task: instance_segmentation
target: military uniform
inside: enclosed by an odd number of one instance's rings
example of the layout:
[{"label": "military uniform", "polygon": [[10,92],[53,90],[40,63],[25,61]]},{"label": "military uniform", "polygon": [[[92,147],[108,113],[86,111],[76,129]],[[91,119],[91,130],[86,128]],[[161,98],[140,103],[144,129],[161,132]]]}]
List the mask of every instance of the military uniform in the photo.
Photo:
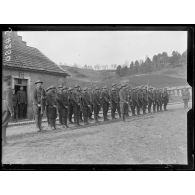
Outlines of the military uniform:
[{"label": "military uniform", "polygon": [[98,121],[98,115],[101,108],[101,104],[100,95],[98,91],[100,89],[98,88],[97,87],[93,95],[93,103],[94,113],[94,117],[96,124]]},{"label": "military uniform", "polygon": [[[42,121],[42,117],[45,110],[45,102],[46,94],[44,89],[42,88],[35,88],[33,94],[33,107],[35,119],[36,126],[39,131],[41,131],[42,127],[41,128]],[[36,81],[38,82],[35,82],[35,84],[40,83],[44,83],[40,81]]]},{"label": "military uniform", "polygon": [[103,111],[104,122],[105,121],[109,120],[107,117],[108,110],[109,108],[109,104],[110,98],[108,92],[105,90],[108,88],[104,87],[103,86],[103,91],[101,93],[101,99]]},{"label": "military uniform", "polygon": [[128,96],[129,100],[129,104],[131,109],[132,115],[133,116],[135,116],[135,111],[136,103],[134,99],[134,97],[135,89],[131,89],[133,90],[129,90],[129,98]]},{"label": "military uniform", "polygon": [[79,92],[78,91],[78,87],[80,86],[75,86],[75,88],[76,90],[72,92],[71,97],[71,98],[73,105],[74,121],[75,125],[79,126],[80,125],[79,120],[80,122],[80,99],[81,97]]},{"label": "military uniform", "polygon": [[157,91],[155,88],[153,91],[153,112],[155,113],[157,110],[157,101],[158,103],[157,96]]},{"label": "military uniform", "polygon": [[83,91],[84,91],[81,96],[81,108],[83,115],[84,121],[84,125],[90,124],[88,122],[88,121],[90,110],[90,98],[88,93],[87,92],[87,88],[84,88]]},{"label": "military uniform", "polygon": [[117,109],[118,115],[119,113],[119,118],[121,118],[120,104],[120,100],[119,95],[117,92],[115,88],[112,88],[110,95],[111,109],[111,113],[112,119],[115,119],[115,113]]},{"label": "military uniform", "polygon": [[47,89],[46,104],[46,112],[48,113],[46,113],[48,120],[48,124],[51,129],[54,130],[56,129],[56,125],[57,111],[57,95],[55,91],[55,88],[52,86]]},{"label": "military uniform", "polygon": [[138,105],[137,110],[137,114],[140,115],[140,109],[142,108],[143,111],[143,94],[142,89],[139,89],[137,92]]},{"label": "military uniform", "polygon": [[163,102],[163,98],[162,89],[160,89],[159,92],[159,106],[161,112],[162,110]]},{"label": "military uniform", "polygon": [[143,95],[143,114],[146,114],[146,110],[148,103],[147,91],[145,88],[142,93]]},{"label": "military uniform", "polygon": [[59,116],[59,123],[62,125],[64,125],[62,121],[63,119],[62,120],[63,116],[63,111],[64,113],[63,109],[62,94],[62,90],[63,86],[59,86],[57,92],[57,108]]},{"label": "military uniform", "polygon": [[148,92],[148,113],[151,113],[151,109],[153,102],[153,95],[152,88],[150,88]]},{"label": "military uniform", "polygon": [[89,117],[89,119],[93,120],[92,116],[93,114],[93,91],[90,89],[88,89],[88,93],[90,104]]},{"label": "military uniform", "polygon": [[123,83],[122,87],[119,92],[120,102],[120,106],[122,119],[124,122],[126,118],[126,111],[128,104],[128,98],[126,90],[125,86],[126,87],[125,83],[124,85]]},{"label": "military uniform", "polygon": [[19,90],[17,93],[18,108],[18,110],[19,118],[21,119],[25,118],[26,114],[27,99],[26,92],[22,90]]},{"label": "military uniform", "polygon": [[167,90],[165,89],[162,95],[164,108],[165,111],[168,109],[166,108],[169,101],[169,96]]},{"label": "military uniform", "polygon": [[69,88],[68,91],[68,117],[69,123],[73,124],[72,123],[74,122],[72,122],[73,108],[72,92],[74,90],[71,88]]},{"label": "military uniform", "polygon": [[[3,145],[6,144],[6,129],[11,118],[14,114],[13,104],[12,99],[13,94],[12,91],[11,86],[7,85],[9,86],[5,89],[3,89],[2,100],[2,143]],[[9,82],[7,83],[11,82],[11,76],[7,75],[9,76],[4,77],[4,82]]]}]

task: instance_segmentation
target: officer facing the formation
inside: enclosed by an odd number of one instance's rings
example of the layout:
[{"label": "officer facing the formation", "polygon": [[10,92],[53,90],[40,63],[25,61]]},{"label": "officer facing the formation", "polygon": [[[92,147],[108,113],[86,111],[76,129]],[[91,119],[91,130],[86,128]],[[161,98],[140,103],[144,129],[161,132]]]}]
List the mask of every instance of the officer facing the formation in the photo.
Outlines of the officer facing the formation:
[{"label": "officer facing the formation", "polygon": [[46,109],[47,113],[46,113],[48,120],[48,125],[51,130],[56,130],[56,126],[57,110],[57,95],[56,90],[54,86],[49,86],[51,87],[47,88],[46,105]]},{"label": "officer facing the formation", "polygon": [[120,105],[121,111],[122,119],[124,122],[126,118],[126,114],[125,112],[127,108],[128,104],[128,98],[127,94],[126,89],[127,86],[124,84],[123,83],[121,87],[122,87],[119,92],[120,101]]},{"label": "officer facing the formation", "polygon": [[84,121],[84,125],[88,125],[89,124],[88,121],[90,110],[90,98],[87,92],[87,88],[85,87],[83,90],[83,92],[81,98],[81,108],[83,115]]},{"label": "officer facing the formation", "polygon": [[99,89],[97,86],[93,95],[93,101],[94,115],[95,123],[98,123],[98,117],[99,111],[101,107],[101,102],[99,93]]},{"label": "officer facing the formation", "polygon": [[6,140],[6,129],[10,120],[14,115],[13,103],[12,101],[13,95],[11,87],[11,79],[12,79],[11,75],[10,75],[3,77],[3,86],[2,103],[2,145],[5,145],[7,143]]},{"label": "officer facing the formation", "polygon": [[19,91],[17,93],[18,108],[19,118],[21,119],[25,118],[26,114],[27,100],[26,92],[24,90],[22,86],[21,86]]},{"label": "officer facing the formation", "polygon": [[167,109],[167,105],[169,101],[169,95],[167,91],[167,88],[164,88],[164,90],[162,96],[164,108],[165,112]]},{"label": "officer facing the formation", "polygon": [[37,131],[41,131],[42,129],[42,125],[41,127],[42,122],[42,118],[45,108],[45,101],[46,95],[45,91],[42,86],[43,84],[43,82],[39,80],[35,82],[36,86],[35,90],[34,88],[33,97],[33,107],[35,119],[36,127],[39,130]]},{"label": "officer facing the formation", "polygon": [[101,99],[102,103],[103,113],[104,121],[108,121],[109,120],[107,116],[108,111],[109,107],[110,100],[109,95],[107,91],[107,87],[105,85],[102,89],[101,95]]}]

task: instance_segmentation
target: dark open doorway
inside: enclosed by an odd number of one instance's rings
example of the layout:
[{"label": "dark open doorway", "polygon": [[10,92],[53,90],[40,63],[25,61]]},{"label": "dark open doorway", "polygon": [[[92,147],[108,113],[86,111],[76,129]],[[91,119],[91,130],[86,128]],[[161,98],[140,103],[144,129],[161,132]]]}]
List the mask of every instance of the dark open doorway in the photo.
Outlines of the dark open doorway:
[{"label": "dark open doorway", "polygon": [[18,107],[17,105],[18,112],[17,110],[18,118],[20,120],[22,120],[27,118],[27,108],[28,104],[27,91],[27,86],[20,84],[15,84],[14,87],[15,93],[18,99],[18,100],[19,103],[19,97],[21,96],[18,96],[18,94],[20,90],[21,87],[23,87],[23,89],[25,96],[26,104],[20,104],[18,103]]}]

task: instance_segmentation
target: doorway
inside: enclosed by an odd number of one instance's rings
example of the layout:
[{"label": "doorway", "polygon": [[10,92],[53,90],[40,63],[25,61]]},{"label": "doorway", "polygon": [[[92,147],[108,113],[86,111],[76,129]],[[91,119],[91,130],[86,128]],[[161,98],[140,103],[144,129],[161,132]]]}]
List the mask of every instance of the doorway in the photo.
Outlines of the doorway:
[{"label": "doorway", "polygon": [[[17,110],[16,112],[18,116],[16,117],[20,120],[23,120],[27,118],[27,109],[28,105],[27,86],[28,81],[27,79],[23,79],[15,78],[14,81],[14,88],[15,94],[17,98],[17,104],[16,108]],[[21,91],[21,86],[24,89],[22,90]],[[23,102],[21,103],[19,105],[19,102]],[[21,92],[22,91],[24,92]]]}]

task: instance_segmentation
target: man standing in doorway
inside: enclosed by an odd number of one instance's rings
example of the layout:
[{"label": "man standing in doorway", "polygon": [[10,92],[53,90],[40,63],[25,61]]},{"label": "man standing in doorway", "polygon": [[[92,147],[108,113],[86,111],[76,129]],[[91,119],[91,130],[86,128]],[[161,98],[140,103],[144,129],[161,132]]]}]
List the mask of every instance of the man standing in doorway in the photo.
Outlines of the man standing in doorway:
[{"label": "man standing in doorway", "polygon": [[33,107],[35,118],[36,127],[38,130],[39,133],[42,129],[41,125],[42,121],[42,117],[45,109],[45,100],[46,96],[45,89],[44,91],[42,84],[43,86],[43,82],[39,80],[35,82],[36,87],[33,93]]},{"label": "man standing in doorway", "polygon": [[23,86],[21,86],[19,91],[17,93],[17,97],[19,112],[19,119],[23,119],[27,116],[24,115],[26,115],[26,111],[27,99],[26,92],[24,90]]}]

